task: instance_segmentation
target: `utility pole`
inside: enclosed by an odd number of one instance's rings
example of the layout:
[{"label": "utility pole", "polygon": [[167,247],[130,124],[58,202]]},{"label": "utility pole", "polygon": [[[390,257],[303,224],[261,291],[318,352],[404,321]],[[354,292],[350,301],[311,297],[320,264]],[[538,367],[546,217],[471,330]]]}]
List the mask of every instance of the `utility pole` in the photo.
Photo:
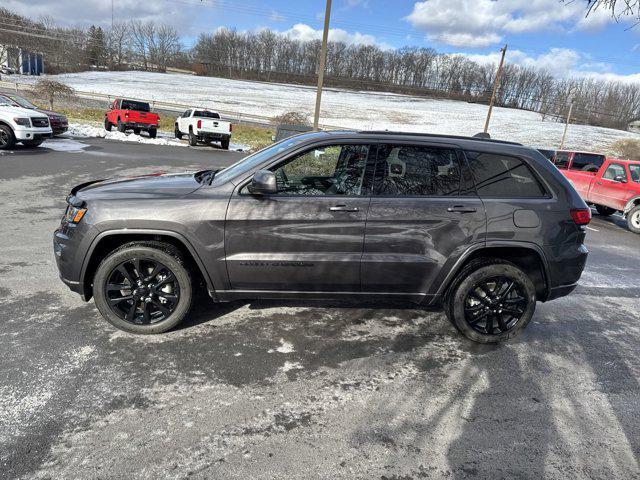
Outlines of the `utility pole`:
[{"label": "utility pole", "polygon": [[491,99],[490,98],[489,108],[486,119],[484,129],[484,133],[487,133],[492,113],[493,106],[502,73],[505,59],[505,55],[507,50],[507,44],[501,50],[502,53],[501,58],[494,82]]},{"label": "utility pole", "polygon": [[114,21],[114,0],[111,0],[111,29],[113,33]]},{"label": "utility pole", "polygon": [[567,132],[569,124],[570,124],[573,106],[574,104],[574,100],[572,96],[570,99],[570,103],[567,117],[561,142],[559,150],[563,150],[565,142]]},{"label": "utility pole", "polygon": [[321,101],[323,85],[327,54],[327,46],[329,30],[331,7],[332,0],[327,0],[325,14],[323,36],[320,55],[317,90],[315,108],[313,130],[318,131],[319,129],[319,121]]}]

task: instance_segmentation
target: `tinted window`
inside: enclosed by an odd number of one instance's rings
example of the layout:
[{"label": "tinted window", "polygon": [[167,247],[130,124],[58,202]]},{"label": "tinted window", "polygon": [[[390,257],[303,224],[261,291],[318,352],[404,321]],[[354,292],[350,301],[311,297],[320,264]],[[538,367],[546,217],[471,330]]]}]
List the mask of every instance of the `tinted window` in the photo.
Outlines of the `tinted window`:
[{"label": "tinted window", "polygon": [[220,115],[218,113],[214,112],[200,110],[196,110],[194,113],[195,118],[196,117],[209,118],[216,119],[220,119]]},{"label": "tinted window", "polygon": [[622,177],[626,179],[626,174],[625,170],[623,166],[619,164],[611,164],[607,169],[603,175],[603,178],[613,180],[617,177]]},{"label": "tinted window", "polygon": [[408,196],[439,196],[458,195],[460,187],[460,171],[456,151],[451,149],[418,146],[400,145],[381,145],[378,150],[378,159],[376,164],[375,177],[374,195],[387,196],[403,195]]},{"label": "tinted window", "polygon": [[640,183],[640,164],[630,164],[629,167],[630,172],[631,176],[631,180],[637,183]]},{"label": "tinted window", "polygon": [[562,169],[566,169],[568,165],[568,156],[569,158],[568,152],[557,152],[556,155],[555,160],[555,164],[557,168]]},{"label": "tinted window", "polygon": [[571,168],[573,170],[590,171],[594,172],[599,170],[603,163],[604,163],[605,157],[604,155],[591,154],[583,153],[575,153],[572,161]]},{"label": "tinted window", "polygon": [[539,197],[545,195],[545,191],[529,167],[519,158],[488,153],[472,152],[466,152],[470,167],[476,182],[477,191],[480,196],[507,197],[515,198],[522,197]]},{"label": "tinted window", "polygon": [[280,165],[274,169],[277,182],[278,194],[285,195],[320,196],[331,195],[363,195],[363,189],[366,165],[370,147],[366,145],[337,145],[335,146],[325,146],[308,151],[295,157]]},{"label": "tinted window", "polygon": [[188,110],[186,111],[182,114],[182,118],[186,118],[190,117],[191,111],[192,110]]},{"label": "tinted window", "polygon": [[121,109],[126,110],[131,110],[145,112],[150,112],[150,107],[148,103],[129,100],[122,100],[121,105]]}]

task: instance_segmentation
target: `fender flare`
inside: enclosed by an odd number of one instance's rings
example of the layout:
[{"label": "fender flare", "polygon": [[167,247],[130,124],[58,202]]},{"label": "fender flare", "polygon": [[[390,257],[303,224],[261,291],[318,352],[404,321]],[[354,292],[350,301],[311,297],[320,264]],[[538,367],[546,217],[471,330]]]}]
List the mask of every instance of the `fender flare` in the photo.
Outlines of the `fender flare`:
[{"label": "fender flare", "polygon": [[550,294],[551,286],[550,282],[548,261],[544,252],[540,246],[534,243],[523,241],[489,241],[487,242],[477,243],[468,247],[458,259],[447,273],[436,293],[435,298],[441,298],[445,294],[453,281],[469,258],[475,253],[479,251],[495,248],[515,248],[528,249],[535,253],[540,257],[542,265],[542,272],[545,283],[545,292],[547,296]]},{"label": "fender flare", "polygon": [[625,206],[624,210],[623,211],[623,215],[626,216],[630,210],[640,203],[640,195],[636,195],[630,199],[629,200]]},{"label": "fender flare", "polygon": [[205,281],[210,295],[215,299],[215,288],[211,279],[209,273],[196,250],[185,236],[176,232],[167,230],[151,229],[135,229],[124,228],[120,229],[113,229],[102,231],[93,239],[84,257],[80,275],[80,284],[81,288],[85,289],[85,278],[88,266],[92,258],[95,249],[102,239],[118,235],[157,235],[168,236],[174,238],[183,244],[187,249],[193,258]]}]

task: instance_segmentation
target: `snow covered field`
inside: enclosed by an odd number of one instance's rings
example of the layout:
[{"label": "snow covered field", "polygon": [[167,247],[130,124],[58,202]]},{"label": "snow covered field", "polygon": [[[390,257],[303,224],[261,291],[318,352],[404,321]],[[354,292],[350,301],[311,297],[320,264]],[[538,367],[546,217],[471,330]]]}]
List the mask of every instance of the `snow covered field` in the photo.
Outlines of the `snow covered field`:
[{"label": "snow covered field", "polygon": [[[315,97],[315,89],[311,87],[224,79],[177,74],[166,74],[146,72],[83,72],[56,76],[61,81],[80,91],[132,97],[191,105],[202,105],[210,108],[237,112],[241,114],[274,115],[293,110],[312,113]],[[323,95],[321,124],[339,127],[361,129],[384,129],[460,135],[473,135],[483,129],[487,106],[457,101],[428,99],[405,95],[327,89]],[[514,109],[494,108],[490,132],[494,138],[516,141],[530,146],[558,148],[562,134],[563,124],[551,121],[542,121],[540,114]],[[604,151],[615,141],[624,138],[640,138],[637,134],[611,129],[578,125],[569,127],[566,148]],[[34,77],[15,76],[11,78],[23,83],[36,81]]]}]

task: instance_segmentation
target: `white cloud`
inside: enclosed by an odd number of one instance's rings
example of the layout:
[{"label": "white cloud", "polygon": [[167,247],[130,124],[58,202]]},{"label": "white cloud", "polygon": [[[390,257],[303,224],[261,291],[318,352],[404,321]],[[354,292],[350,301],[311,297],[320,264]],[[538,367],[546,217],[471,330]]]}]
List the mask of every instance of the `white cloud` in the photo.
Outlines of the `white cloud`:
[{"label": "white cloud", "polygon": [[412,13],[405,18],[410,24],[426,33],[429,39],[460,47],[483,47],[501,42],[506,33],[523,33],[563,27],[570,22],[571,28],[588,29],[600,28],[614,20],[603,10],[594,11],[588,18],[584,18],[586,11],[584,2],[570,2],[562,3],[557,0],[426,0],[415,2]]},{"label": "white cloud", "polygon": [[[371,45],[375,45],[384,49],[393,48],[384,42],[379,42],[374,35],[367,34],[363,34],[359,32],[350,33],[342,29],[334,28],[329,30],[329,41],[339,42],[343,42],[350,45],[354,44]],[[306,41],[318,40],[322,39],[323,29],[315,29],[307,24],[299,23],[285,31],[279,32],[280,34],[295,40]]]},{"label": "white cloud", "polygon": [[274,22],[280,22],[284,21],[284,17],[278,12],[279,11],[273,10],[270,16],[270,20]]}]

